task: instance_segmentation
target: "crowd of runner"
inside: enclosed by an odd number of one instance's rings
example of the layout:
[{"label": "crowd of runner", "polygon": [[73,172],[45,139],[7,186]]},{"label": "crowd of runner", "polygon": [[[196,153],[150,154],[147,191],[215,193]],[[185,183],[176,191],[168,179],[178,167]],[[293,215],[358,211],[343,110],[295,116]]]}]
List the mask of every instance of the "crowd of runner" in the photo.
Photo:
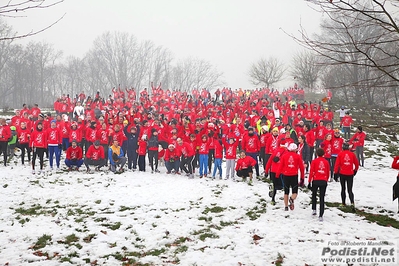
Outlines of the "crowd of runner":
[{"label": "crowd of runner", "polygon": [[[48,157],[50,170],[60,169],[61,153],[65,153],[64,163],[69,171],[77,170],[84,164],[87,172],[92,172],[91,165],[98,171],[104,167],[116,173],[124,171],[126,164],[128,170],[149,171],[159,173],[159,164],[164,163],[167,174],[186,174],[191,180],[196,172],[199,178],[207,177],[233,180],[238,176],[252,183],[253,177],[270,177],[274,184],[271,194],[273,204],[277,188],[285,188],[285,208],[293,208],[298,186],[304,186],[305,175],[309,175],[308,183],[319,189],[321,197],[328,181],[340,179],[343,191],[341,203],[345,204],[345,188],[347,184],[350,200],[353,205],[352,183],[359,165],[364,166],[363,148],[365,137],[362,127],[358,126],[355,134],[351,136],[352,119],[348,109],[344,108],[334,111],[325,106],[331,95],[319,102],[305,101],[304,91],[295,86],[280,92],[272,89],[238,90],[227,88],[219,89],[213,93],[205,89],[186,92],[163,90],[161,86],[152,86],[150,90],[144,89],[137,96],[135,89],[112,88],[112,95],[103,98],[99,92],[93,96],[86,96],[84,91],[72,98],[65,94],[54,102],[54,112],[43,113],[37,105],[31,108],[25,105],[8,121],[0,119],[0,144],[5,166],[14,154],[14,147],[18,147],[22,165],[31,164],[33,175],[44,172],[44,156]],[[339,124],[334,122],[334,115],[339,112]],[[224,160],[226,164],[226,174],[221,171]],[[293,194],[288,197],[290,186]],[[35,163],[39,160],[39,171]]]}]

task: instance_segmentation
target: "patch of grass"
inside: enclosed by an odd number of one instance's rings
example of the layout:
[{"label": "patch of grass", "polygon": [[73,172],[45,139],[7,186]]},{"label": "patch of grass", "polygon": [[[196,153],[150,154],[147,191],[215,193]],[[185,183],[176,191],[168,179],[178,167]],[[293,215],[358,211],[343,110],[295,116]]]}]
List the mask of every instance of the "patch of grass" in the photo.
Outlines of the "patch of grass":
[{"label": "patch of grass", "polygon": [[235,224],[239,224],[238,223],[237,221],[220,221],[220,226],[223,227],[230,226]]},{"label": "patch of grass", "polygon": [[274,264],[277,266],[282,266],[283,262],[284,262],[284,258],[286,258],[280,253],[279,252],[277,258],[274,262]]},{"label": "patch of grass", "polygon": [[3,188],[7,188],[8,186],[8,184],[4,184],[3,187]]},{"label": "patch of grass", "polygon": [[209,232],[205,233],[204,233],[199,236],[199,238],[202,242],[203,241],[207,238],[219,238],[219,236],[213,233]]},{"label": "patch of grass", "polygon": [[42,206],[34,204],[31,208],[27,208],[27,209],[21,207],[16,209],[15,212],[19,214],[26,215],[34,216],[35,215],[40,215],[45,213],[42,207]]},{"label": "patch of grass", "polygon": [[53,238],[49,235],[44,234],[44,235],[38,238],[38,239],[32,248],[35,250],[41,249],[45,247],[46,245],[50,244],[50,243],[52,239]]},{"label": "patch of grass", "polygon": [[86,243],[90,243],[91,242],[94,237],[95,239],[96,234],[91,234],[87,235],[87,236],[83,238],[83,241]]},{"label": "patch of grass", "polygon": [[398,229],[399,229],[399,221],[390,217],[387,215],[379,214],[375,214],[364,211],[366,210],[357,209],[357,208],[353,209],[352,207],[347,205],[343,207],[339,207],[340,204],[336,202],[326,202],[326,206],[331,207],[336,207],[343,212],[348,213],[353,213],[359,216],[364,217],[367,221],[374,222],[380,226],[391,227]]},{"label": "patch of grass", "polygon": [[95,218],[94,221],[97,222],[103,222],[107,220],[107,218],[103,217],[97,217],[99,218]]},{"label": "patch of grass", "polygon": [[212,221],[212,217],[210,217],[202,216],[198,218],[198,220],[202,220],[207,222],[211,222]]},{"label": "patch of grass", "polygon": [[209,212],[212,213],[219,213],[223,212],[226,208],[224,208],[219,206],[215,206],[211,208],[207,207],[205,209],[202,213],[204,214],[208,214]]},{"label": "patch of grass", "polygon": [[183,245],[185,246],[180,246],[176,248],[175,253],[183,253],[187,252],[188,248],[188,246]]},{"label": "patch of grass", "polygon": [[70,234],[72,235],[68,235],[65,239],[65,244],[71,245],[72,243],[80,241],[79,240],[79,238],[74,234]]},{"label": "patch of grass", "polygon": [[101,202],[101,200],[97,200],[96,199],[95,204],[100,204]]},{"label": "patch of grass", "polygon": [[116,230],[120,228],[121,227],[121,223],[119,222],[117,222],[113,224],[100,224],[103,226],[108,228],[112,230]]},{"label": "patch of grass", "polygon": [[164,248],[160,248],[162,249],[155,249],[150,251],[146,253],[146,255],[157,256],[158,256],[166,252],[166,249]]}]

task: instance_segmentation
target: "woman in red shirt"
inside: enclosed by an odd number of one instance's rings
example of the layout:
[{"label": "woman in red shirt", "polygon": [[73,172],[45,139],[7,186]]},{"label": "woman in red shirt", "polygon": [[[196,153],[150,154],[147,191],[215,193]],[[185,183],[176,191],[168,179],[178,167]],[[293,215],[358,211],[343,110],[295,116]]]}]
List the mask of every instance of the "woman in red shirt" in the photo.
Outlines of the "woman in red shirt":
[{"label": "woman in red shirt", "polygon": [[323,157],[325,153],[323,149],[319,148],[316,151],[317,158],[311,162],[310,168],[309,181],[308,188],[312,190],[312,215],[316,215],[317,193],[319,189],[320,206],[319,215],[319,221],[323,221],[324,207],[324,199],[326,191],[327,185],[330,175],[330,165],[328,161]]},{"label": "woman in red shirt", "polygon": [[355,176],[359,167],[359,163],[354,153],[350,152],[348,143],[344,143],[342,148],[344,149],[338,155],[335,163],[334,172],[334,179],[337,180],[339,175],[341,186],[341,192],[342,206],[345,206],[346,193],[345,190],[347,184],[347,188],[352,207],[354,208],[354,195],[352,191],[353,183],[354,176]]}]

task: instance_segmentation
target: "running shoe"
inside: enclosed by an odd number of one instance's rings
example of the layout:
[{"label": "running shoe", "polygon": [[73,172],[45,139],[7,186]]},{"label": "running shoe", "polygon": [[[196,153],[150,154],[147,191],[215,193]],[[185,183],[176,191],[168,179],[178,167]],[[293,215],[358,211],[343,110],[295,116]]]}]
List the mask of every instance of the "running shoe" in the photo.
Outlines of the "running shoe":
[{"label": "running shoe", "polygon": [[290,210],[294,210],[294,206],[295,208],[294,203],[294,201],[290,196],[289,201],[289,206]]}]

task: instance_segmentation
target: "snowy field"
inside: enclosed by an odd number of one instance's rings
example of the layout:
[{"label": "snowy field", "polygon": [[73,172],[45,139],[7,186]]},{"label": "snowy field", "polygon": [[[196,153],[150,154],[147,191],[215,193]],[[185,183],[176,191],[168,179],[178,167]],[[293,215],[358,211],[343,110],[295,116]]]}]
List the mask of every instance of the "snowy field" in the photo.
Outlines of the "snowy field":
[{"label": "snowy field", "polygon": [[[322,244],[332,240],[399,240],[399,230],[392,227],[386,227],[371,223],[358,214],[346,213],[334,207],[326,208],[323,223],[311,215],[310,192],[306,189],[300,192],[293,211],[283,211],[282,191],[278,192],[276,205],[272,206],[268,195],[269,184],[255,179],[253,186],[232,180],[188,179],[184,176],[166,175],[163,166],[160,174],[128,172],[118,175],[101,173],[89,174],[81,172],[33,176],[29,167],[12,164],[12,168],[0,166],[1,173],[0,184],[1,197],[0,230],[0,265],[174,265],[272,265],[321,265],[319,258]],[[399,220],[396,201],[392,203],[392,186],[396,179],[396,171],[389,168],[392,160],[389,156],[376,156],[366,160],[366,167],[359,170],[354,183],[355,204],[358,209],[364,209],[371,213],[384,214]],[[334,182],[328,185],[326,202],[340,202],[340,184]],[[367,143],[372,151],[381,148],[380,142]]]}]

